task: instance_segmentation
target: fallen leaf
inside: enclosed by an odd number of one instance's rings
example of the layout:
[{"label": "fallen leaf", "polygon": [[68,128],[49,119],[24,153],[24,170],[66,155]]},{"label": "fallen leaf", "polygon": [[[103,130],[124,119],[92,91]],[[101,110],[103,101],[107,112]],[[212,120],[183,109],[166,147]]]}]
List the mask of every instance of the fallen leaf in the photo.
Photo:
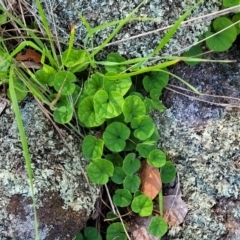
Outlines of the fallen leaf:
[{"label": "fallen leaf", "polygon": [[145,161],[142,165],[140,172],[141,186],[141,192],[142,192],[147,196],[152,199],[154,199],[158,194],[162,188],[162,184],[160,174],[159,169],[154,167],[146,162]]},{"label": "fallen leaf", "polygon": [[152,217],[143,217],[135,216],[133,219],[133,220],[130,225],[129,231],[131,235],[131,239],[134,240],[159,240],[159,238],[153,236],[147,231],[151,218]]},{"label": "fallen leaf", "polygon": [[18,61],[32,61],[36,63],[40,63],[41,59],[41,54],[40,54],[34,50],[28,48],[28,49],[25,50],[24,53],[18,53],[16,57],[14,58]]},{"label": "fallen leaf", "polygon": [[169,225],[173,226],[177,226],[181,224],[184,220],[185,217],[188,212],[188,208],[187,204],[183,201],[180,194],[178,195],[173,195],[163,196],[163,205],[164,219]]}]

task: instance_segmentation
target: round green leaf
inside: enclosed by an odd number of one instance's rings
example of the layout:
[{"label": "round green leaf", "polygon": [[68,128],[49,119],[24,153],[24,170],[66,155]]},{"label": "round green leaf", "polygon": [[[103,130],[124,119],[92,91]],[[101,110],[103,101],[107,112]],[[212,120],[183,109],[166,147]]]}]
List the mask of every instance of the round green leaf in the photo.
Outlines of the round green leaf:
[{"label": "round green leaf", "polygon": [[82,151],[85,157],[92,159],[101,158],[103,151],[104,141],[100,139],[96,139],[95,137],[91,135],[88,135],[84,137],[82,144]]},{"label": "round green leaf", "polygon": [[99,116],[95,113],[93,100],[93,96],[91,96],[84,98],[79,104],[78,108],[78,112],[77,112],[79,120],[88,127],[93,127],[100,126],[105,120],[103,117]]},{"label": "round green leaf", "polygon": [[48,84],[49,86],[53,86],[54,78],[54,74],[47,73],[47,72],[42,69],[40,69],[35,72],[35,76],[39,82],[43,83],[44,84]]},{"label": "round green leaf", "polygon": [[[19,102],[23,100],[27,95],[28,94],[28,90],[26,86],[23,81],[22,81],[18,78],[14,78],[14,88],[16,95],[17,99]],[[8,87],[7,91],[7,95],[10,100],[11,98],[10,92]]]},{"label": "round green leaf", "polygon": [[155,126],[152,120],[149,116],[139,116],[141,117],[136,117],[132,119],[131,123],[131,127],[136,130],[134,130],[134,136],[140,140],[145,140],[149,138],[153,134],[155,130]]},{"label": "round green leaf", "polygon": [[122,167],[123,162],[123,158],[117,153],[113,153],[111,154],[107,154],[105,157],[105,159],[110,160],[113,164],[114,166],[118,167]]},{"label": "round green leaf", "polygon": [[[158,71],[154,71],[149,73],[147,77],[146,75],[143,80],[143,85],[146,91],[150,92],[151,90],[155,89],[159,89],[161,91],[168,83],[169,78],[169,74],[165,72]],[[168,69],[163,69],[166,70]]]},{"label": "round green leaf", "polygon": [[77,233],[74,239],[75,240],[84,240],[84,238],[82,234],[81,233]]},{"label": "round green leaf", "polygon": [[102,240],[102,238],[98,231],[95,227],[86,227],[84,230],[84,240]]},{"label": "round green leaf", "polygon": [[[125,62],[126,60],[126,59],[122,57],[122,56],[117,53],[110,53],[109,55],[108,53],[107,60],[109,62],[118,63]],[[125,71],[126,67],[126,65],[106,65],[105,68],[108,72],[113,72],[120,73],[124,71]]]},{"label": "round green leaf", "polygon": [[73,113],[73,108],[71,104],[67,104],[66,106],[62,106],[58,108],[55,110],[54,111],[53,115],[54,121],[58,122],[56,123],[64,124],[68,123],[72,119]]},{"label": "round green leaf", "polygon": [[138,96],[132,95],[133,96],[128,96],[125,100],[123,105],[123,109],[124,121],[128,123],[129,122],[135,117],[138,117],[146,114],[146,111],[144,103]]},{"label": "round green leaf", "polygon": [[148,229],[149,233],[156,237],[160,237],[164,236],[168,229],[168,225],[164,219],[154,216],[153,218],[152,216]]},{"label": "round green leaf", "polygon": [[131,176],[126,176],[123,182],[124,189],[126,189],[133,193],[137,191],[139,188],[141,181],[139,177],[135,175]]},{"label": "round green leaf", "polygon": [[117,239],[118,240],[127,240],[127,237],[125,233],[124,229],[122,225],[122,223],[118,222],[114,223],[112,223],[107,229],[106,239],[109,240]]},{"label": "round green leaf", "polygon": [[145,195],[138,195],[140,196],[135,197],[132,202],[131,207],[132,211],[139,214],[141,217],[150,216],[152,213],[153,207],[153,203],[151,199]]},{"label": "round green leaf", "polygon": [[66,67],[73,67],[83,62],[84,62],[86,54],[86,51],[84,50],[78,50],[73,49],[69,50],[71,51],[67,50],[62,53],[62,58],[63,62]]},{"label": "round green leaf", "polygon": [[87,174],[91,182],[98,184],[106,184],[111,176],[113,175],[114,168],[113,164],[109,161],[104,159],[95,159],[88,165],[87,170]]},{"label": "round green leaf", "polygon": [[[189,51],[183,53],[183,56],[186,57],[195,57],[196,55],[196,58],[201,58],[202,56],[202,49],[200,45],[196,45],[192,47],[188,50]],[[194,61],[186,61],[188,60],[184,61],[187,65],[193,66],[199,63],[200,62]]]},{"label": "round green leaf", "polygon": [[70,95],[74,92],[75,86],[75,84],[73,83],[76,79],[75,75],[73,73],[66,71],[60,71],[56,73],[54,77],[54,87],[57,92],[59,92],[60,90],[61,95]]},{"label": "round green leaf", "polygon": [[92,73],[91,78],[90,78],[85,82],[84,87],[84,94],[86,94],[88,96],[93,96],[98,90],[103,89],[103,78],[98,74],[93,74]]},{"label": "round green leaf", "polygon": [[155,149],[151,151],[147,159],[148,163],[155,167],[160,168],[158,167],[163,167],[165,165],[166,161],[166,157],[165,153],[160,150],[156,149]]},{"label": "round green leaf", "polygon": [[[237,34],[236,28],[233,26],[214,36],[206,40],[207,47],[214,51],[218,52],[225,51],[230,48],[233,42],[235,41]],[[232,24],[232,21],[225,17],[220,17],[216,19],[215,19],[213,23],[214,31],[216,32],[220,31],[229,26]],[[205,37],[208,37],[212,35],[214,33],[208,32],[205,35]]]},{"label": "round green leaf", "polygon": [[[108,92],[115,91],[119,93],[123,96],[126,94],[131,87],[132,86],[132,82],[130,77],[126,78],[125,78],[117,80],[112,81],[105,78],[103,81],[104,90]],[[110,73],[107,74],[110,75]]]},{"label": "round green leaf", "polygon": [[123,168],[123,170],[126,174],[131,176],[132,175],[139,169],[141,164],[140,163],[139,159],[137,159],[135,154],[133,153],[129,153],[124,159],[123,164],[122,170]]},{"label": "round green leaf", "polygon": [[114,152],[119,152],[123,150],[125,148],[126,144],[126,140],[129,138],[130,134],[130,130],[125,124],[118,122],[114,122],[109,125],[108,125],[103,134],[103,139],[107,148],[111,151]]},{"label": "round green leaf", "polygon": [[122,169],[121,167],[115,167],[114,169],[113,176],[111,178],[112,181],[117,184],[122,184],[126,176],[126,175]]},{"label": "round green leaf", "polygon": [[155,145],[151,143],[141,143],[137,145],[136,149],[141,157],[146,158],[147,158],[151,151],[155,149],[156,149]]},{"label": "round green leaf", "polygon": [[93,98],[94,103],[94,107],[95,111],[98,115],[103,117],[106,118],[113,118],[121,114],[122,112],[122,107],[124,100],[121,94],[117,93],[119,92],[112,91],[108,94],[106,91],[102,90],[98,90],[94,96],[94,100]]},{"label": "round green leaf", "polygon": [[[240,13],[235,14],[232,18],[232,22],[234,23],[240,20]],[[237,33],[237,36],[240,32],[240,23],[239,23],[235,25],[234,25],[236,29]]]},{"label": "round green leaf", "polygon": [[113,201],[117,206],[121,207],[125,207],[129,205],[130,205],[132,199],[132,195],[128,190],[124,189],[118,189],[115,192],[114,196],[113,194]]},{"label": "round green leaf", "polygon": [[176,169],[172,162],[171,161],[167,161],[163,167],[161,169],[161,178],[163,183],[169,183],[174,180],[176,173]]}]

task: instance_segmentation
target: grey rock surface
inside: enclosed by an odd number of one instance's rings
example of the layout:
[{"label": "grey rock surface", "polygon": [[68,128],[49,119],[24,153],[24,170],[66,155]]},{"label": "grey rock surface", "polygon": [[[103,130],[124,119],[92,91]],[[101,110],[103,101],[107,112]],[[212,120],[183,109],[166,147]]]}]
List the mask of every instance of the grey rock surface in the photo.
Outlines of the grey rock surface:
[{"label": "grey rock surface", "polygon": [[[82,44],[83,40],[86,35],[86,30],[79,17],[81,13],[87,20],[91,27],[95,27],[99,25],[113,21],[122,19],[141,3],[141,0],[91,0],[57,0],[53,1],[41,0],[43,4],[50,26],[54,35],[62,38],[64,42],[68,42],[71,23],[75,25],[75,44]],[[188,9],[194,6],[199,1],[195,0],[152,0],[142,5],[133,17],[143,17],[154,18],[158,21],[133,21],[126,25],[122,29],[113,40],[114,41],[125,39],[136,35],[168,26],[173,24]],[[182,49],[186,48],[197,41],[197,37],[205,32],[212,19],[207,19],[193,22],[191,24],[180,27],[175,35],[161,53],[175,55],[181,53]],[[113,51],[117,51],[121,54],[127,57],[138,57],[145,56],[153,51],[163,37],[166,31],[162,31],[148,35],[144,37],[138,38],[118,44],[104,51],[103,55],[99,55],[100,58],[104,58],[107,52]],[[221,0],[205,0],[203,4],[196,8],[190,17],[195,17],[202,16],[206,14],[218,11],[222,2]],[[93,47],[99,46],[109,35],[113,29],[112,26],[97,33],[93,39]],[[36,7],[33,0],[26,0],[34,8]],[[91,46],[89,42],[89,47]]]},{"label": "grey rock surface", "polygon": [[[168,110],[161,115],[156,113],[154,117],[158,127],[160,135],[159,148],[164,150],[176,164],[180,179],[180,186],[183,198],[189,207],[189,212],[183,224],[180,226],[172,228],[164,239],[177,239],[192,240],[205,239],[212,240],[219,239],[226,240],[240,239],[240,192],[239,188],[240,184],[240,101],[227,98],[214,98],[207,96],[200,97],[200,100],[192,100],[187,97],[168,90],[166,90],[163,96],[163,100]],[[240,57],[239,59],[240,48],[236,45],[231,50],[226,53],[209,55],[205,58],[216,59],[237,59],[236,63],[223,64],[221,63],[202,63],[194,67],[187,66],[182,63],[172,68],[172,72],[186,80],[202,92],[217,95],[221,95],[240,98]],[[205,100],[212,102],[235,105],[236,106],[227,108],[200,101]],[[184,86],[174,79],[170,83],[176,86],[183,87]],[[193,94],[183,92],[188,95]]]},{"label": "grey rock surface", "polygon": [[[80,152],[80,141],[74,136],[63,130],[61,130],[69,147],[69,149],[64,143],[52,125],[34,101],[29,99],[21,103],[21,114],[25,129],[29,146],[31,156],[34,179],[34,184],[35,196],[37,200],[37,213],[39,221],[39,234],[41,240],[53,240],[58,239],[67,240],[72,239],[75,235],[85,224],[91,212],[94,208],[95,201],[98,196],[98,187],[88,184],[85,175],[85,169],[87,162],[82,156]],[[30,240],[34,239],[33,219],[33,213],[32,204],[25,163],[23,156],[21,143],[13,113],[11,109],[7,109],[0,117],[0,225],[0,240],[10,239],[17,240]]]}]

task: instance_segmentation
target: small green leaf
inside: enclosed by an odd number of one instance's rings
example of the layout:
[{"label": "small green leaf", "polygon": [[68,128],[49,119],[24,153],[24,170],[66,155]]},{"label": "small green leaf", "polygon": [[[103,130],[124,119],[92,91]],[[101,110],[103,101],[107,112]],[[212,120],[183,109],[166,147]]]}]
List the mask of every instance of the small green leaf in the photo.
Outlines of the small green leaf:
[{"label": "small green leaf", "polygon": [[154,216],[151,220],[148,228],[149,233],[156,237],[161,237],[165,235],[168,229],[168,225],[164,219]]},{"label": "small green leaf", "polygon": [[81,233],[77,233],[77,234],[74,239],[75,240],[84,240],[83,235]]},{"label": "small green leaf", "polygon": [[145,106],[142,100],[137,96],[133,96],[135,95],[131,96],[128,96],[125,100],[123,106],[123,114],[125,118],[124,120],[128,123],[129,122],[135,117],[138,117],[146,114],[146,111]]},{"label": "small green leaf", "polygon": [[[26,86],[23,81],[22,81],[18,78],[14,78],[14,87],[17,99],[19,102],[23,100],[27,95],[28,94],[28,90]],[[7,90],[7,95],[10,100],[11,98],[9,90],[9,87]]]},{"label": "small green leaf", "polygon": [[74,92],[75,88],[75,84],[73,83],[76,79],[75,75],[73,73],[66,71],[60,71],[56,73],[54,77],[54,87],[57,92],[61,91],[61,95],[70,95]]},{"label": "small green leaf", "polygon": [[132,202],[131,207],[132,211],[139,214],[141,217],[150,216],[152,214],[153,208],[153,203],[151,199],[145,195],[138,195],[140,196],[135,197]]},{"label": "small green leaf", "polygon": [[[169,74],[165,72],[157,71],[153,71],[155,72],[150,72],[149,75],[144,77],[143,81],[143,85],[146,91],[150,92],[151,90],[156,89],[160,89],[160,91],[168,84],[169,76]],[[165,70],[167,69],[162,69]]]},{"label": "small green leaf", "polygon": [[[122,56],[117,53],[109,53],[107,57],[107,61],[117,63],[125,62],[126,60],[126,59],[122,57]],[[124,65],[107,66],[106,64],[105,69],[109,72],[113,72],[120,73],[126,70],[126,66]]]},{"label": "small green leaf", "polygon": [[66,67],[73,67],[84,62],[85,60],[86,55],[86,51],[84,50],[79,50],[71,49],[70,53],[68,50],[67,50],[62,53],[62,58],[63,62]]},{"label": "small green leaf", "polygon": [[[235,14],[232,18],[232,22],[234,23],[240,20],[240,13]],[[237,32],[237,36],[240,32],[240,23],[239,23],[235,25],[236,30]]]},{"label": "small green leaf", "polygon": [[158,89],[157,88],[153,89],[150,91],[150,96],[153,101],[159,101],[159,99],[162,94],[162,89]]},{"label": "small green leaf", "polygon": [[117,184],[122,184],[126,176],[126,175],[121,167],[115,167],[114,169],[113,176],[111,178],[112,181]]},{"label": "small green leaf", "polygon": [[72,103],[68,103],[67,105],[59,107],[58,108],[54,110],[53,117],[56,122],[61,124],[65,124],[71,121],[73,114],[73,108],[71,104]]},{"label": "small green leaf", "polygon": [[131,176],[126,176],[123,182],[124,189],[126,189],[133,193],[137,191],[139,188],[141,181],[139,177],[135,175]]},{"label": "small green leaf", "polygon": [[123,162],[123,158],[117,153],[113,153],[111,154],[107,154],[105,157],[105,159],[110,160],[113,164],[114,166],[118,167],[122,167]]},{"label": "small green leaf", "polygon": [[108,125],[103,134],[103,139],[107,148],[113,152],[119,152],[123,150],[125,148],[126,144],[126,140],[129,138],[130,134],[130,130],[125,124],[118,122],[114,122],[109,125]]},{"label": "small green leaf", "polygon": [[127,240],[127,236],[126,235],[124,229],[122,225],[122,223],[118,222],[114,223],[112,223],[107,229],[107,233],[106,238],[107,240],[111,240],[115,239],[120,240]]},{"label": "small green leaf", "polygon": [[131,128],[134,129],[134,136],[140,140],[145,140],[149,138],[154,132],[155,130],[155,126],[152,120],[149,116],[139,116],[141,117],[136,117],[132,119],[131,124]]},{"label": "small green leaf", "polygon": [[124,189],[117,189],[115,192],[114,196],[113,194],[113,201],[117,206],[122,207],[126,207],[130,205],[132,199],[132,195],[128,190]]},{"label": "small green leaf", "polygon": [[48,84],[49,86],[53,86],[54,80],[54,75],[52,74],[50,74],[46,72],[42,69],[40,69],[35,72],[35,76],[37,79],[39,81],[44,84]]},{"label": "small green leaf", "polygon": [[[127,93],[130,88],[131,88],[132,84],[131,78],[129,77],[130,78],[125,78],[117,80],[112,81],[105,78],[104,77],[103,84],[104,90],[108,92],[115,91],[119,93],[123,96]],[[111,73],[109,73],[105,75],[109,75]]]},{"label": "small green leaf", "polygon": [[88,135],[84,137],[82,144],[82,151],[85,157],[92,159],[101,158],[103,153],[103,151],[104,141],[100,139],[96,139],[95,137],[91,135]]},{"label": "small green leaf", "polygon": [[155,149],[151,151],[147,159],[147,162],[153,166],[159,168],[164,166],[166,162],[166,157],[165,153],[160,150],[156,149]]},{"label": "small green leaf", "polygon": [[[80,239],[87,240],[102,240],[102,238],[98,231],[95,227],[86,227],[84,230],[84,238],[80,238]],[[77,240],[76,238],[75,240]]]},{"label": "small green leaf", "polygon": [[172,162],[171,161],[167,161],[163,167],[161,169],[161,178],[163,183],[169,183],[174,180],[176,173],[176,169]]},{"label": "small green leaf", "polygon": [[141,157],[146,158],[147,158],[151,151],[155,149],[156,149],[155,145],[151,143],[141,143],[137,145],[136,149]]},{"label": "small green leaf", "polygon": [[106,184],[111,176],[113,175],[114,168],[113,164],[109,161],[104,159],[95,159],[88,165],[87,170],[87,174],[91,182],[98,184]]},{"label": "small green leaf", "polygon": [[78,108],[78,112],[77,112],[79,120],[88,127],[95,127],[99,126],[103,124],[105,120],[104,118],[96,114],[94,109],[93,96],[91,96],[84,98],[79,104]]},{"label": "small green leaf", "polygon": [[131,176],[132,175],[139,169],[141,164],[140,163],[139,159],[137,159],[135,154],[133,153],[129,153],[124,159],[123,164],[122,170],[123,168],[123,170],[126,174]]},{"label": "small green leaf", "polygon": [[[218,52],[225,51],[231,47],[233,42],[235,41],[237,34],[236,28],[233,26],[214,36],[206,40],[207,47],[214,51]],[[232,23],[232,21],[225,17],[220,17],[216,19],[215,19],[213,23],[213,27],[215,32],[218,32],[231,25]],[[212,35],[214,33],[210,32],[205,33],[205,37],[208,37]]]},{"label": "small green leaf", "polygon": [[[202,56],[202,49],[200,45],[196,45],[192,47],[188,50],[189,51],[183,53],[183,56],[186,57],[195,57],[196,55],[196,58],[201,58]],[[192,66],[193,66],[199,63],[200,62],[190,61],[186,61],[188,60],[184,61],[187,65]]]},{"label": "small green leaf", "polygon": [[94,96],[93,100],[94,102],[94,107],[95,111],[98,115],[103,117],[106,118],[113,118],[121,114],[122,112],[122,107],[124,100],[121,94],[117,93],[119,92],[112,91],[108,94],[106,91],[102,90],[98,90]]},{"label": "small green leaf", "polygon": [[103,89],[103,79],[99,74],[95,73],[96,74],[92,74],[90,78],[85,82],[84,87],[84,93],[88,96],[93,96],[98,90]]}]

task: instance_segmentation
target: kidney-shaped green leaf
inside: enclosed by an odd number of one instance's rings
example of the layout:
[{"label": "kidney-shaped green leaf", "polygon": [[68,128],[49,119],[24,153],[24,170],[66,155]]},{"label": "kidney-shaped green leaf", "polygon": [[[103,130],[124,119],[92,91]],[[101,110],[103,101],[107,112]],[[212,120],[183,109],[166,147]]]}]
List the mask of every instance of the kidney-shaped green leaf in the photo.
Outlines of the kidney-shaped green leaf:
[{"label": "kidney-shaped green leaf", "polygon": [[168,225],[166,221],[163,219],[155,216],[151,219],[148,229],[149,233],[156,237],[159,237],[157,238],[164,236],[168,229]]},{"label": "kidney-shaped green leaf", "polygon": [[122,95],[115,91],[112,91],[108,94],[106,91],[102,90],[98,90],[94,96],[94,108],[97,115],[107,118],[113,118],[121,114],[122,112],[122,107],[124,100],[122,96]]},{"label": "kidney-shaped green leaf", "polygon": [[[124,228],[123,229],[122,223],[118,222],[114,223],[112,223],[107,229],[106,239],[109,240],[117,239],[118,240],[127,240],[127,237],[125,233]],[[125,227],[126,229],[126,226]]]},{"label": "kidney-shaped green leaf", "polygon": [[83,62],[84,62],[86,54],[86,51],[84,50],[79,50],[71,49],[71,51],[67,50],[63,52],[62,57],[63,62],[66,67],[73,67]]},{"label": "kidney-shaped green leaf", "polygon": [[54,121],[58,122],[56,123],[64,124],[68,123],[72,119],[73,113],[73,108],[71,104],[66,104],[68,105],[62,106],[60,107],[55,110],[53,114]]},{"label": "kidney-shaped green leaf", "polygon": [[151,151],[147,159],[148,163],[155,167],[159,168],[160,167],[164,166],[164,165],[166,162],[166,157],[165,153],[158,149],[155,149]]},{"label": "kidney-shaped green leaf", "polygon": [[163,183],[169,183],[174,180],[176,173],[176,169],[172,162],[171,161],[167,161],[163,167],[161,169],[161,178]]},{"label": "kidney-shaped green leaf", "polygon": [[126,176],[123,182],[124,189],[126,189],[133,193],[135,193],[139,188],[141,181],[139,177],[135,175],[131,176]]},{"label": "kidney-shaped green leaf", "polygon": [[125,207],[129,205],[130,205],[132,199],[132,195],[129,190],[123,189],[118,189],[115,192],[114,196],[113,194],[113,201],[117,206],[121,207]]},{"label": "kidney-shaped green leaf", "polygon": [[84,83],[84,94],[88,96],[93,96],[98,90],[103,88],[103,77],[96,73],[94,74],[92,74],[90,78]]},{"label": "kidney-shaped green leaf", "polygon": [[[168,83],[169,78],[169,74],[165,72],[157,71],[153,71],[155,72],[151,72],[146,76],[144,77],[143,81],[143,85],[146,91],[150,92],[151,90],[155,89],[159,89],[160,92]],[[164,70],[166,70],[165,68]]]},{"label": "kidney-shaped green leaf", "polygon": [[104,159],[95,159],[88,165],[87,170],[87,174],[91,182],[98,184],[106,184],[111,176],[113,175],[114,168],[113,164],[109,161]]},{"label": "kidney-shaped green leaf", "polygon": [[[120,63],[125,61],[127,60],[120,55],[121,54],[115,53],[109,53],[107,57],[107,61],[115,63]],[[106,65],[105,68],[108,72],[114,72],[119,73],[123,72],[126,68],[126,66],[124,65]]]},{"label": "kidney-shaped green leaf", "polygon": [[[127,93],[130,88],[132,84],[131,78],[129,77],[127,78],[125,78],[117,80],[111,81],[113,80],[109,80],[105,78],[104,77],[103,84],[104,90],[108,92],[115,91],[117,91],[119,93],[123,96]],[[111,75],[111,73],[109,73],[105,75]]]},{"label": "kidney-shaped green leaf", "polygon": [[96,139],[95,137],[91,135],[88,135],[84,137],[82,144],[82,151],[85,157],[92,159],[101,158],[102,156],[103,151],[104,141],[100,139]]},{"label": "kidney-shaped green leaf", "polygon": [[144,115],[144,116],[137,117],[133,118],[131,122],[131,127],[136,130],[134,130],[134,136],[140,140],[145,140],[149,138],[153,134],[155,130],[155,126],[152,120],[149,116]]},{"label": "kidney-shaped green leaf", "polygon": [[140,195],[136,197],[135,197],[132,202],[131,207],[133,212],[138,213],[141,217],[150,216],[152,213],[153,207],[153,203],[151,199],[145,195]]},{"label": "kidney-shaped green leaf", "polygon": [[94,109],[93,95],[85,98],[79,103],[78,109],[78,112],[77,112],[79,120],[88,127],[93,127],[100,126],[105,120],[106,119],[101,116],[97,115]]},{"label": "kidney-shaped green leaf", "polygon": [[123,170],[126,174],[131,176],[132,175],[140,168],[140,163],[139,159],[136,158],[136,154],[134,153],[130,153],[124,158],[123,165],[122,170],[123,168]]},{"label": "kidney-shaped green leaf", "polygon": [[138,96],[132,95],[133,96],[128,96],[125,100],[123,105],[123,109],[124,121],[128,123],[129,122],[135,117],[138,117],[146,114],[146,109],[144,103]]},{"label": "kidney-shaped green leaf", "polygon": [[76,79],[75,75],[73,73],[66,71],[60,71],[56,73],[54,77],[54,82],[53,82],[55,90],[58,92],[60,91],[61,93],[61,95],[70,95],[74,92],[75,86],[75,84],[73,83]]},{"label": "kidney-shaped green leaf", "polygon": [[114,122],[109,125],[108,125],[103,134],[103,139],[107,148],[113,152],[119,152],[123,150],[125,148],[126,144],[126,140],[129,138],[130,134],[130,130],[125,124],[118,122]]}]

